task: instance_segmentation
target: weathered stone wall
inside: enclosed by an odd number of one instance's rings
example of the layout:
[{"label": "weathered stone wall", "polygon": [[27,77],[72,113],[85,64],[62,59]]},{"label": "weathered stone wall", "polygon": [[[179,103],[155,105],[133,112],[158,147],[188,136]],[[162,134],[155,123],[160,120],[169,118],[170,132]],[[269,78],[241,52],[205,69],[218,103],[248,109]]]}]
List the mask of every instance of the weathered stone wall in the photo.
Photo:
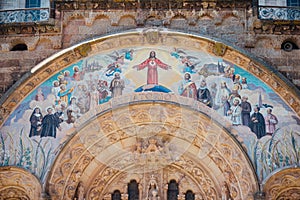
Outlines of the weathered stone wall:
[{"label": "weathered stone wall", "polygon": [[[139,5],[132,4],[130,8],[124,4],[110,4],[117,7],[110,9],[100,4],[95,3],[75,4],[66,2],[56,4],[55,11],[52,10],[51,22],[35,24],[2,24],[0,28],[0,81],[0,96],[3,96],[6,91],[27,72],[37,64],[46,58],[59,51],[85,40],[100,36],[137,28],[152,27],[157,27],[166,28],[204,35],[211,37],[251,53],[262,59],[270,65],[281,72],[297,86],[300,87],[300,49],[295,49],[289,52],[281,49],[281,44],[287,40],[293,42],[300,48],[300,22],[294,21],[292,23],[263,21],[258,19],[256,13],[256,8],[247,3],[241,4],[224,4],[202,3],[196,7],[192,5],[185,7],[165,9],[154,4],[154,9],[147,9],[147,5],[141,8]],[[21,43],[27,44],[28,50],[23,51],[10,51],[14,46]],[[153,7],[151,4],[149,8]]]}]

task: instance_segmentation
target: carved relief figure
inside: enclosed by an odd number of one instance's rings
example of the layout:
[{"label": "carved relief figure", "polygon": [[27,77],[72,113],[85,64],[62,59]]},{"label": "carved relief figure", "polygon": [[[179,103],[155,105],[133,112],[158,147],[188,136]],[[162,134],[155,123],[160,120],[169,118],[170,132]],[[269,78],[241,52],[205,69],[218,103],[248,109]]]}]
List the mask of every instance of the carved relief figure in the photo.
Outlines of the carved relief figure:
[{"label": "carved relief figure", "polygon": [[230,193],[230,191],[226,182],[224,182],[221,189],[222,197],[221,199],[224,200],[232,200]]},{"label": "carved relief figure", "polygon": [[155,152],[159,150],[160,149],[157,144],[157,140],[153,138],[152,138],[150,139],[149,140],[149,146],[146,148],[145,153]]},{"label": "carved relief figure", "polygon": [[74,200],[85,200],[84,195],[84,188],[83,183],[84,182],[80,181],[77,188]]},{"label": "carved relief figure", "polygon": [[149,182],[148,191],[147,200],[160,200],[160,198],[158,194],[158,189],[157,182],[153,174],[152,174]]}]

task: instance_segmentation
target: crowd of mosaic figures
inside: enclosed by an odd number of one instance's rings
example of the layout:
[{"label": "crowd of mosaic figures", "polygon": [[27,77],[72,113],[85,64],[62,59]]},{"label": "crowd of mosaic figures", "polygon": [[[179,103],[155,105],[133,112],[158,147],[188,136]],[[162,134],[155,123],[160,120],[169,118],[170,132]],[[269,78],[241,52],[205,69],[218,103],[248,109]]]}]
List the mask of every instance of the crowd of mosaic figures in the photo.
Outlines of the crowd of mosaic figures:
[{"label": "crowd of mosaic figures", "polygon": [[[208,88],[205,80],[202,80],[198,89],[196,85],[193,81],[192,82],[190,73],[186,72],[183,80],[178,90],[180,95],[186,97],[193,98],[218,111],[218,113],[230,119],[233,125],[236,126],[242,125],[247,126],[260,138],[266,135],[272,135],[276,130],[276,125],[278,124],[278,120],[276,116],[272,113],[272,105],[257,105],[251,106],[247,96],[240,96],[239,91],[243,89],[247,89],[247,81],[244,76],[241,83],[240,80],[240,75],[233,75],[227,78],[231,78],[234,84],[232,91],[228,88],[225,81],[221,81],[219,89],[217,89],[217,84],[213,83],[210,88]],[[267,109],[267,113],[265,117],[260,111],[262,107]]]},{"label": "crowd of mosaic figures", "polygon": [[[88,64],[81,71],[79,66],[75,65],[72,72],[66,70],[58,75],[57,80],[53,81],[51,92],[54,97],[54,101],[52,105],[46,108],[46,115],[42,116],[42,110],[38,107],[34,108],[33,112],[30,118],[31,128],[29,136],[52,137],[56,137],[56,131],[61,129],[60,123],[64,122],[68,124],[72,124],[87,111],[92,110],[99,104],[106,102],[110,99],[121,95],[125,86],[125,82],[121,77],[124,58],[131,61],[133,51],[127,51],[125,55],[117,56],[111,64],[106,67],[104,80],[94,76],[92,72],[104,68],[96,62]],[[195,61],[191,62],[187,56],[179,56],[172,51],[171,56],[176,57],[183,65],[182,71],[183,79],[180,83],[177,91],[179,95],[194,99],[217,111],[221,115],[230,119],[235,126],[242,125],[247,126],[260,138],[266,135],[271,135],[275,132],[278,121],[277,117],[272,112],[272,106],[268,107],[266,116],[259,112],[263,104],[252,106],[248,101],[247,96],[241,96],[238,92],[249,87],[246,78],[234,73],[234,68],[230,66],[225,67],[219,63],[217,66],[221,76],[227,78],[227,81],[221,81],[219,86],[215,82],[208,88],[205,78],[200,81],[198,89],[195,82],[191,80],[192,74],[196,74],[204,73],[195,68]],[[158,59],[155,51],[151,51],[149,57],[143,62],[131,68],[138,71],[147,68],[147,83],[142,87],[142,91],[159,91],[166,92],[167,88],[163,88],[158,82],[158,68],[171,71],[172,67]],[[45,100],[42,89],[38,88],[35,98],[36,102]],[[227,83],[232,81],[233,85],[232,89],[227,87]]]}]

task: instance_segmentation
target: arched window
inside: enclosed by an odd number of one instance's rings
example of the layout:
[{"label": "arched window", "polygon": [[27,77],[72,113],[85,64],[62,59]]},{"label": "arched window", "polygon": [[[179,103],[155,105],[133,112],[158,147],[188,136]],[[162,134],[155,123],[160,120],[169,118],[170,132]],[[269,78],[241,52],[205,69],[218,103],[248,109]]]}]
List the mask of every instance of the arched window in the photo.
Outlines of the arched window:
[{"label": "arched window", "polygon": [[178,188],[178,184],[175,180],[171,180],[168,185],[167,198],[167,200],[177,200],[178,198],[179,190]]},{"label": "arched window", "polygon": [[11,50],[12,51],[24,51],[28,50],[28,48],[26,44],[21,43],[19,44],[18,44],[14,46],[13,47]]},{"label": "arched window", "polygon": [[131,180],[129,184],[128,185],[128,200],[139,200],[139,196],[138,183],[137,184],[136,180]]},{"label": "arched window", "polygon": [[190,190],[188,190],[185,195],[185,200],[195,200],[195,194]]},{"label": "arched window", "polygon": [[121,192],[119,190],[115,190],[112,195],[112,200],[121,200]]},{"label": "arched window", "polygon": [[41,0],[26,0],[26,4],[25,7],[28,8],[37,8],[41,7]]}]

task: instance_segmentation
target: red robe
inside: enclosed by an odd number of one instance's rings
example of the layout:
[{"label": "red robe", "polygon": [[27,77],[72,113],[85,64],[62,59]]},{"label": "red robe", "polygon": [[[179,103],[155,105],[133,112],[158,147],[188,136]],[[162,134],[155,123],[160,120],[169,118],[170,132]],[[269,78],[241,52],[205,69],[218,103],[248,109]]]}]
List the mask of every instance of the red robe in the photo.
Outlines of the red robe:
[{"label": "red robe", "polygon": [[181,88],[179,92],[181,96],[189,97],[190,98],[195,98],[193,99],[197,100],[197,89],[195,83],[190,81],[189,82],[185,81],[183,81],[181,85]]},{"label": "red robe", "polygon": [[150,85],[148,84],[158,85],[158,74],[157,67],[159,67],[166,70],[169,68],[169,65],[166,64],[159,60],[160,59],[154,58],[149,58],[142,63],[138,65],[137,66],[137,70],[141,70],[147,67],[148,67],[147,78],[147,84]]}]

